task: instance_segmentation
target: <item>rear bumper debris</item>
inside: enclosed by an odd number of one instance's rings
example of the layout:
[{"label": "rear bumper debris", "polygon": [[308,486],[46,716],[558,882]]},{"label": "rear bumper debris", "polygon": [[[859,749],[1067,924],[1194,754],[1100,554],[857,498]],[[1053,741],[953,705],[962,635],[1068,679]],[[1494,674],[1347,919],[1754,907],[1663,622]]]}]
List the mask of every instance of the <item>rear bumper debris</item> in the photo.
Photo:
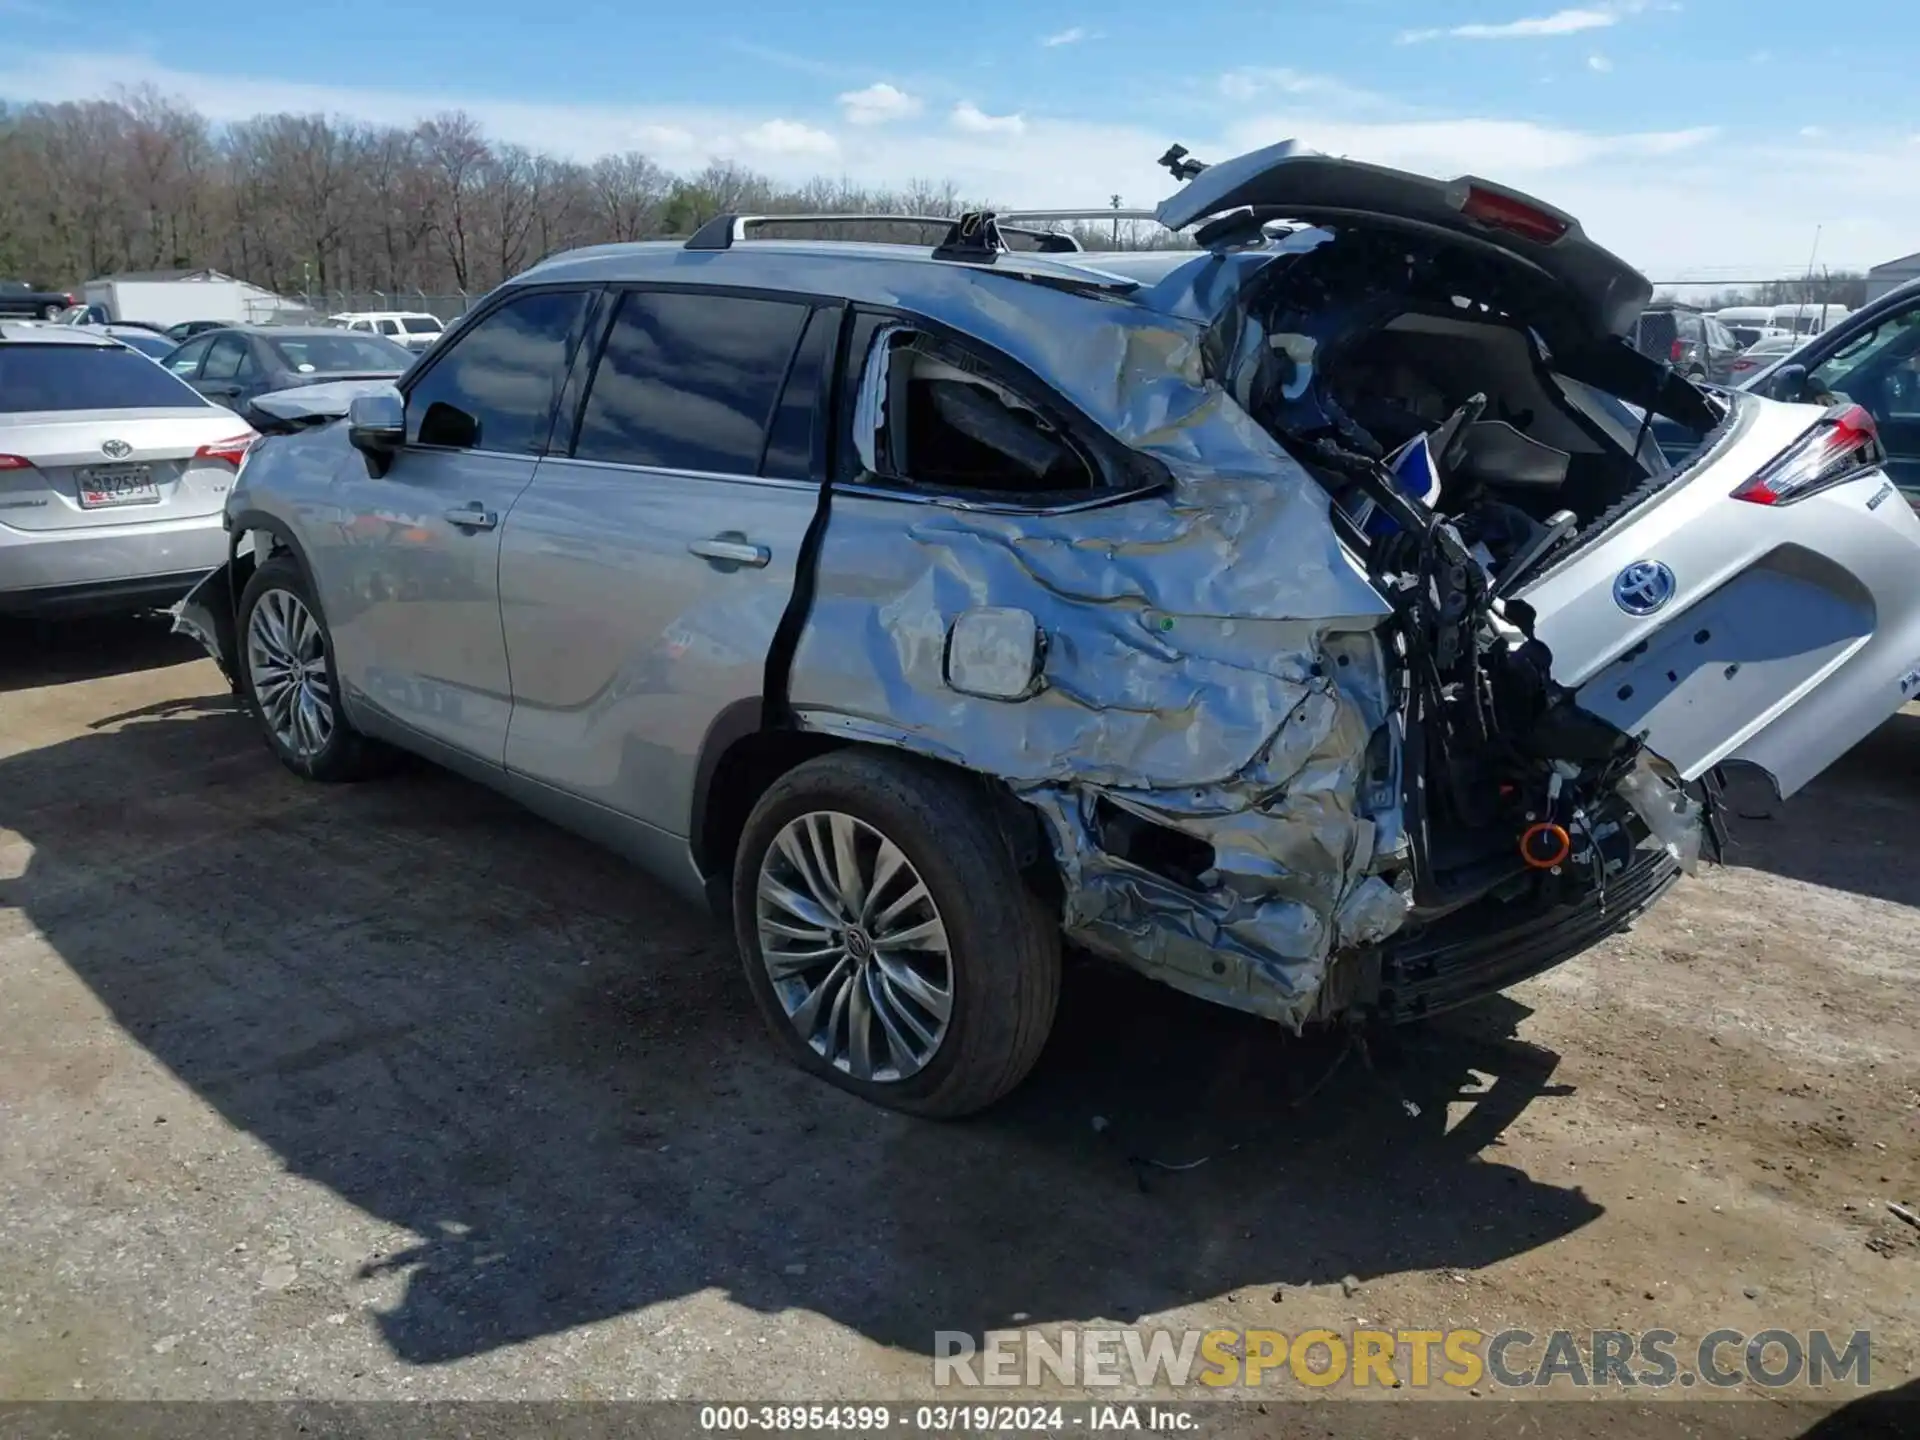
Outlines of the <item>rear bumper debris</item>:
[{"label": "rear bumper debris", "polygon": [[237,645],[234,625],[235,607],[231,583],[231,566],[228,562],[208,574],[172,607],[173,631],[194,638],[217,663],[231,686],[238,691]]}]

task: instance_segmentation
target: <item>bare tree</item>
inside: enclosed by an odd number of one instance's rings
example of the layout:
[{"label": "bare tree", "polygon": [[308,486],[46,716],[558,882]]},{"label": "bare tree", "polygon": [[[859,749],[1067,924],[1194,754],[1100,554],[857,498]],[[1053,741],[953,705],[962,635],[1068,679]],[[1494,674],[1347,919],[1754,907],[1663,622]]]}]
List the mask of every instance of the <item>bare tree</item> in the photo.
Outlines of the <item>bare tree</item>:
[{"label": "bare tree", "polygon": [[655,232],[672,188],[671,176],[638,151],[599,158],[585,176],[603,238],[620,242],[637,240]]},{"label": "bare tree", "polygon": [[428,177],[428,199],[433,222],[458,289],[464,293],[472,288],[474,279],[471,246],[472,213],[484,168],[493,158],[477,121],[462,112],[453,112],[422,123],[417,132],[422,157]]},{"label": "bare tree", "polygon": [[564,247],[685,234],[720,213],[913,213],[938,217],[986,207],[945,181],[917,180],[897,191],[872,189],[832,176],[786,186],[731,160],[714,160],[697,172],[677,177],[638,151],[606,156],[586,165],[489,139],[472,116],[453,111],[408,127],[375,126],[317,114],[278,113],[217,127],[183,102],[148,89],[80,103],[0,106],[0,275],[66,288],[118,269],[212,267],[276,290],[424,296],[476,295]]}]

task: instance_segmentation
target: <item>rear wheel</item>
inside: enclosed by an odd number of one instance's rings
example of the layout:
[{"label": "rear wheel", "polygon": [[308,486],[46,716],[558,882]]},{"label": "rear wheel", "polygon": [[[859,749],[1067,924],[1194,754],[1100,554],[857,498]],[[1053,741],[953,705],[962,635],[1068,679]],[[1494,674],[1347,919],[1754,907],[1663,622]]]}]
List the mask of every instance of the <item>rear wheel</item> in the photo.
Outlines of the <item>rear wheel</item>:
[{"label": "rear wheel", "polygon": [[255,571],[243,591],[237,622],[242,693],[270,748],[288,769],[307,779],[326,782],[360,779],[379,770],[384,750],[352,728],[338,704],[339,686],[328,630],[303,573],[291,557],[283,554],[268,560]]},{"label": "rear wheel", "polygon": [[1013,1089],[1034,1066],[1050,1030],[1057,1004],[1060,964],[1058,925],[1023,880],[984,796],[968,779],[910,759],[865,751],[841,751],[803,763],[770,787],[749,818],[737,852],[733,896],[736,935],[751,988],[771,1032],[802,1067],[865,1099],[922,1115],[954,1118],[983,1108]]},{"label": "rear wheel", "polygon": [[50,321],[56,320],[62,312],[62,307],[50,303],[41,308],[40,316],[43,320]]}]

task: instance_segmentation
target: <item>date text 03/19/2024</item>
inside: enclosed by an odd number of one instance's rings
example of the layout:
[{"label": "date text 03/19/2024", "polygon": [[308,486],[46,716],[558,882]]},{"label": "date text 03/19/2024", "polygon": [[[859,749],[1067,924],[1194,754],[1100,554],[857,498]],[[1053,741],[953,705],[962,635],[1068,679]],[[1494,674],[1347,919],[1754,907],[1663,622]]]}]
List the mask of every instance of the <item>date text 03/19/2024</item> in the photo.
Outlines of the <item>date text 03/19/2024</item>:
[{"label": "date text 03/19/2024", "polygon": [[853,1435],[876,1435],[902,1431],[933,1434],[971,1432],[1056,1434],[1071,1429],[1185,1433],[1196,1429],[1199,1420],[1190,1410],[1162,1405],[1110,1404],[1065,1405],[1040,1404],[935,1403],[896,1408],[881,1404],[712,1405],[700,1407],[700,1430],[727,1435],[772,1432],[838,1432]]}]

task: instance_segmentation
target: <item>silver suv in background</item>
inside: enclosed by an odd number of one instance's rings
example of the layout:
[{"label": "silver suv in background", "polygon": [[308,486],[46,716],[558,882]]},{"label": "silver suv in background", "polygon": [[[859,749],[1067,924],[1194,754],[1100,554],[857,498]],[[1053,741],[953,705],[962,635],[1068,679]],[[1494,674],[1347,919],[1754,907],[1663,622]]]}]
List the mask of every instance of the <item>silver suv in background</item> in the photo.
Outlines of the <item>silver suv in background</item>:
[{"label": "silver suv in background", "polygon": [[[1471,176],[1446,183],[1283,145],[1208,167],[1169,151],[1181,187],[1157,213],[1198,248],[1148,254],[1014,251],[989,215],[960,216],[938,246],[759,238],[752,217],[721,216],[686,242],[604,246],[549,258],[492,294],[397,384],[264,396],[283,420],[249,457],[228,505],[234,555],[178,612],[223,664],[281,762],[316,781],[373,774],[390,745],[437,759],[624,853],[731,920],[750,988],[774,1036],[802,1067],[859,1095],[927,1115],[962,1115],[1009,1091],[1036,1061],[1053,1019],[1063,937],[1192,994],[1297,1028],[1349,1018],[1408,1021],[1481,996],[1580,953],[1649,906],[1698,854],[1721,765],[1750,764],[1791,794],[1920,688],[1920,516],[1892,504],[1871,425],[1854,412],[1706,391],[1625,343],[1650,287],[1552,206]],[[1657,414],[1694,436],[1687,462],[1669,466],[1647,432]]]},{"label": "silver suv in background", "polygon": [[230,412],[210,404],[152,360],[96,329],[0,322],[0,613],[48,614],[172,604],[228,556],[221,509],[253,433]]},{"label": "silver suv in background", "polygon": [[1633,344],[1643,354],[1670,364],[1687,378],[1725,384],[1734,379],[1736,361],[1746,346],[1725,326],[1711,316],[1684,307],[1656,306],[1643,313],[1634,329]]}]

